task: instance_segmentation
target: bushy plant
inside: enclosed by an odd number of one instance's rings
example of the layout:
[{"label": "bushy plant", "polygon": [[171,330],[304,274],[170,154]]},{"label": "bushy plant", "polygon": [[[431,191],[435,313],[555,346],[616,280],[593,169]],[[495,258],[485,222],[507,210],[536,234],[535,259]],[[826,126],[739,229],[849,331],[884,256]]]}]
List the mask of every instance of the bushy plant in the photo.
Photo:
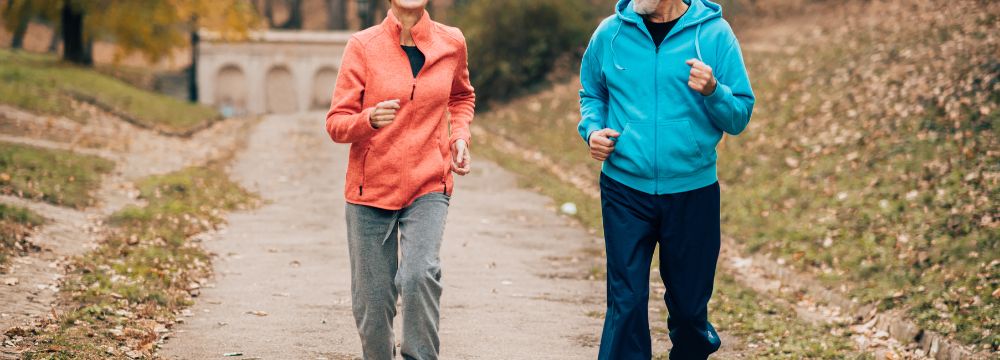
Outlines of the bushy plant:
[{"label": "bushy plant", "polygon": [[[587,1],[541,0],[472,0],[466,2],[456,13],[452,21],[463,30],[468,42],[470,71],[480,104],[487,104],[492,101],[505,100],[545,81],[548,74],[560,63],[568,60],[575,63],[585,47],[596,25],[595,7]],[[605,10],[610,12],[611,6],[607,5]]]}]

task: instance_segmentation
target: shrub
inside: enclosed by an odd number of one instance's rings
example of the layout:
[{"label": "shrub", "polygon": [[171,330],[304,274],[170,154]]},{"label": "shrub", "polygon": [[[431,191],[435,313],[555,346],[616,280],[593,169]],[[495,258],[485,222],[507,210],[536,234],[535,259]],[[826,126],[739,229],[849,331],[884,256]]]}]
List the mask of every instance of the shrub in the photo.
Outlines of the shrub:
[{"label": "shrub", "polygon": [[[473,84],[476,88],[480,104],[486,105],[493,101],[506,100],[544,82],[547,76],[559,63],[569,60],[576,64],[596,26],[595,7],[584,1],[544,0],[472,0],[467,2],[455,14],[454,22],[464,31],[469,47],[469,64]],[[606,4],[606,11],[610,12],[611,6]]]}]

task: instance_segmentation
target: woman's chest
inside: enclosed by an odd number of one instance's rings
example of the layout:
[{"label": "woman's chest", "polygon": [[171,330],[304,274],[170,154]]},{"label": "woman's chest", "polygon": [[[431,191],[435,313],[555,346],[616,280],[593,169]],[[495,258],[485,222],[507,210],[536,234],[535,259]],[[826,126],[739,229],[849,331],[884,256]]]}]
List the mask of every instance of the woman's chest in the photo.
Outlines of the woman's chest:
[{"label": "woman's chest", "polygon": [[434,49],[421,49],[423,55],[423,63],[415,77],[410,58],[402,48],[398,46],[394,49],[385,51],[375,54],[369,63],[369,78],[366,85],[366,97],[374,96],[378,98],[365,98],[366,102],[376,103],[387,100],[398,99],[403,104],[410,102],[435,103],[446,103],[449,99],[458,63],[458,59],[448,52]]}]

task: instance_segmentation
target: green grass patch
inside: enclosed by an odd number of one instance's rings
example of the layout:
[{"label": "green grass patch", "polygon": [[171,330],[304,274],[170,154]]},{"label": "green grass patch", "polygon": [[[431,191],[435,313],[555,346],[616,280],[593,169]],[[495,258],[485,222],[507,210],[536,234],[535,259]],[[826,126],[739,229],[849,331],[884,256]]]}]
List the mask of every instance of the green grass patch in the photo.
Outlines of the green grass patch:
[{"label": "green grass patch", "polygon": [[[178,312],[192,303],[190,291],[210,273],[210,256],[190,239],[194,235],[211,230],[222,224],[226,212],[256,206],[256,197],[229,180],[223,171],[213,166],[189,168],[165,175],[150,177],[137,184],[147,205],[140,207],[127,207],[110,216],[111,232],[97,250],[77,258],[62,295],[71,308],[44,331],[35,334],[36,348],[27,358],[36,359],[125,357],[118,349],[123,346],[149,358],[164,326],[169,326]],[[106,353],[110,347],[115,353]]]},{"label": "green grass patch", "polygon": [[93,70],[63,63],[53,56],[0,50],[0,102],[32,112],[66,117],[85,122],[89,116],[71,106],[71,99],[89,102],[139,125],[172,134],[189,134],[221,118],[219,114],[212,108],[183,101],[137,88],[117,79],[99,73]]},{"label": "green grass patch", "polygon": [[42,217],[27,209],[20,207],[4,204],[0,204],[0,273],[8,262],[11,256],[23,255],[35,249],[33,245],[26,241],[26,237],[30,234],[33,229],[43,224],[44,220]]},{"label": "green grass patch", "polygon": [[24,145],[0,142],[0,194],[11,195],[43,201],[53,204],[79,208],[83,208],[92,204],[94,200],[92,193],[99,187],[103,176],[114,169],[114,162],[95,156],[77,154],[69,151],[45,149]]}]

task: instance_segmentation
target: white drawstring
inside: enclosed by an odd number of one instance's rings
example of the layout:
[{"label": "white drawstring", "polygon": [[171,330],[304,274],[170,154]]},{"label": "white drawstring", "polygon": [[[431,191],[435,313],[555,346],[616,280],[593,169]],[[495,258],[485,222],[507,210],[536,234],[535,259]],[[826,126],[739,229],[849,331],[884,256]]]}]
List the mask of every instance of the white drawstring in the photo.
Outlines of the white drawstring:
[{"label": "white drawstring", "polygon": [[624,21],[619,21],[618,27],[611,41],[611,50],[612,60],[614,65],[617,70],[626,70],[628,69],[622,66],[617,63],[616,54],[614,46],[616,40],[619,35],[623,25]]},{"label": "white drawstring", "polygon": [[696,31],[694,42],[695,42],[695,49],[697,57],[698,60],[704,62],[701,51],[700,46],[700,34],[701,28],[703,23],[699,23],[697,26]]}]

